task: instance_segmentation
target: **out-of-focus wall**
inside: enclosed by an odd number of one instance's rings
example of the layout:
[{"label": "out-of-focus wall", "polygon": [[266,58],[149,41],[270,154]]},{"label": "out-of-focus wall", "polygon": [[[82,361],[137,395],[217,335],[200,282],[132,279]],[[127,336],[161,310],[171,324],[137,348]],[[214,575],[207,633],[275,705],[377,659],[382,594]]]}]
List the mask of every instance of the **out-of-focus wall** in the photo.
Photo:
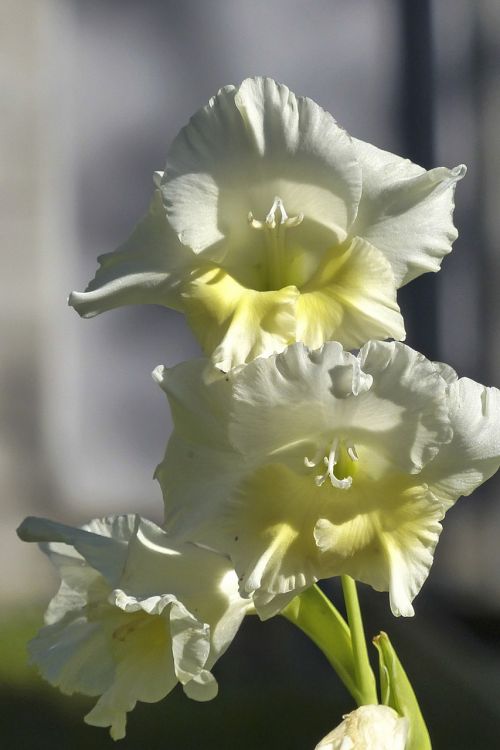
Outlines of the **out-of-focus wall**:
[{"label": "out-of-focus wall", "polygon": [[[464,0],[433,0],[436,66],[436,103],[435,143],[438,162],[451,165],[460,161],[467,163],[468,173],[457,189],[455,214],[459,237],[440,274],[440,293],[438,315],[440,358],[455,367],[460,374],[500,388],[500,298],[498,291],[500,280],[500,138],[500,4],[495,0],[480,0],[476,4]],[[500,612],[500,549],[498,542],[500,531],[500,479],[498,474],[469,499],[462,499],[447,516],[437,554],[436,566],[429,582],[459,596],[465,595],[479,607],[496,613]]]},{"label": "out-of-focus wall", "polygon": [[1,490],[0,543],[1,594],[14,598],[37,590],[36,572],[40,556],[34,548],[22,551],[13,531],[22,514],[36,512],[39,500],[43,497],[46,472],[42,457],[41,434],[40,327],[40,276],[42,261],[39,252],[39,231],[43,213],[41,175],[44,157],[43,134],[45,107],[41,97],[40,74],[46,52],[39,38],[44,12],[38,0],[5,0],[0,11],[0,88],[1,94],[0,147],[2,168],[0,172],[0,235],[2,259],[2,272],[0,278],[0,336],[2,351],[0,370],[0,486]]}]

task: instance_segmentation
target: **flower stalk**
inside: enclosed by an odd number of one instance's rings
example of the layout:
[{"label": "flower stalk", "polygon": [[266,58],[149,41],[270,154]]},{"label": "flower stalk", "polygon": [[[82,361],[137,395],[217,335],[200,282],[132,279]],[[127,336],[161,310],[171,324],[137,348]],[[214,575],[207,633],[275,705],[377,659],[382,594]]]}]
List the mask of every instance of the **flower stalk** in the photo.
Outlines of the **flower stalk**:
[{"label": "flower stalk", "polygon": [[374,675],[370,665],[356,585],[354,579],[344,574],[341,579],[352,643],[355,679],[357,688],[359,694],[358,705],[369,705],[378,703],[377,689]]},{"label": "flower stalk", "polygon": [[340,613],[317,585],[313,585],[297,596],[282,610],[281,614],[305,633],[323,653],[349,692],[357,703],[361,706],[362,695],[359,689],[354,668],[353,646],[349,627]]}]

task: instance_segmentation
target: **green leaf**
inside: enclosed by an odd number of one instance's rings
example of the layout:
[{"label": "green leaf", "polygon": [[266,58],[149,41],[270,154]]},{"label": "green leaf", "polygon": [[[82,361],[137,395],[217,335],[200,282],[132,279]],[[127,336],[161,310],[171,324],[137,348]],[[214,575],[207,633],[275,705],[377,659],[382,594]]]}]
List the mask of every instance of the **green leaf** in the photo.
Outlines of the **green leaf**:
[{"label": "green leaf", "polygon": [[322,651],[356,702],[360,705],[361,695],[356,683],[353,650],[350,631],[346,621],[332,603],[317,586],[313,585],[294,598],[281,613],[285,617],[303,631]]},{"label": "green leaf", "polygon": [[409,718],[409,732],[405,750],[431,750],[431,743],[428,731],[411,684],[386,633],[382,632],[374,638],[373,642],[379,654],[380,683],[383,703],[392,708],[400,715]]}]

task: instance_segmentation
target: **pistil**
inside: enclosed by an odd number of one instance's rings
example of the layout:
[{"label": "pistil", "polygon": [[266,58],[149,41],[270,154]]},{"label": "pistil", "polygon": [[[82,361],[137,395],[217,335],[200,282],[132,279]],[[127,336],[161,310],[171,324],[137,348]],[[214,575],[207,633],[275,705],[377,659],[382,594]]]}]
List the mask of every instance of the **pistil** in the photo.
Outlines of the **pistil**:
[{"label": "pistil", "polygon": [[323,453],[320,448],[313,458],[304,457],[304,464],[309,468],[316,467],[320,462],[322,457],[326,470],[324,473],[315,476],[315,482],[318,487],[323,485],[328,477],[333,487],[345,490],[350,488],[353,480],[352,475],[353,463],[359,460],[355,446],[350,441],[340,440],[337,436],[332,440],[327,457],[321,454]]}]

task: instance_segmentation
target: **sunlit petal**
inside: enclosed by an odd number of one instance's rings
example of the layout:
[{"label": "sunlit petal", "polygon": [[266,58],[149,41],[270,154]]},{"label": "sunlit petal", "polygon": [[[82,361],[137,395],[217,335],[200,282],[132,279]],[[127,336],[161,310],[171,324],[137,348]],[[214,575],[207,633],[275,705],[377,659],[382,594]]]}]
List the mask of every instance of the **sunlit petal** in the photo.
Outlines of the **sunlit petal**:
[{"label": "sunlit petal", "polygon": [[119,516],[107,519],[96,519],[82,529],[75,529],[42,519],[27,519],[20,528],[20,537],[27,541],[38,541],[57,566],[62,578],[61,586],[49,608],[47,624],[29,645],[32,659],[46,679],[66,693],[79,692],[100,698],[84,720],[90,724],[110,728],[112,739],[125,737],[126,714],[133,709],[137,701],[154,702],[161,700],[180,682],[189,696],[197,700],[209,700],[217,694],[217,684],[209,670],[231,642],[248,608],[248,602],[239,596],[237,576],[227,559],[212,551],[176,541],[154,524],[137,516]]},{"label": "sunlit petal", "polygon": [[[217,380],[199,379],[192,391],[182,386],[183,372],[192,384],[192,371],[203,372],[203,363],[176,366],[171,372],[172,385],[165,389],[173,404],[175,429],[157,473],[165,496],[167,526],[189,538],[229,554],[239,577],[241,595],[251,597],[262,619],[273,615],[295,594],[319,579],[346,574],[388,593],[394,615],[413,615],[413,601],[428,576],[446,509],[500,467],[500,397],[497,389],[486,389],[471,381],[457,380],[452,368],[432,362],[400,342],[368,342],[357,355],[346,352],[333,341],[314,352],[297,343],[279,354],[257,359]],[[209,404],[208,415],[218,423],[212,433],[203,429],[203,403]]]}]

